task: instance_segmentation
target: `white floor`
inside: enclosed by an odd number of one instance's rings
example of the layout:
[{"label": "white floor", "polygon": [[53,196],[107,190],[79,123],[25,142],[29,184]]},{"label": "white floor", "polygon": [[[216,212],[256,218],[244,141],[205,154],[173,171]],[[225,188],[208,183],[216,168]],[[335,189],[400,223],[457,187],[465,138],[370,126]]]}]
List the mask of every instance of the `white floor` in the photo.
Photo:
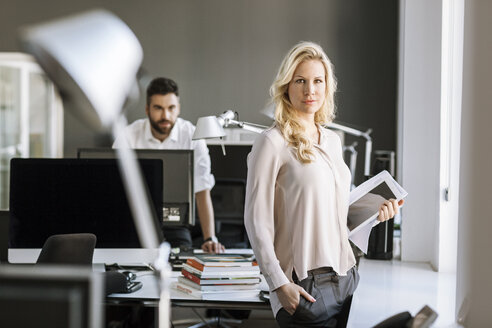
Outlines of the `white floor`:
[{"label": "white floor", "polygon": [[[389,317],[400,312],[407,311],[414,315],[426,304],[438,313],[438,318],[432,327],[461,327],[454,323],[456,282],[455,274],[433,272],[429,264],[404,262],[398,260],[386,261],[369,260],[362,258],[359,269],[361,279],[354,296],[349,318],[348,328],[364,328],[371,327]],[[270,311],[253,311],[249,319],[237,326],[231,325],[233,327],[248,327],[257,328],[278,327]],[[173,318],[199,318],[188,309],[179,309],[173,308]]]},{"label": "white floor", "polygon": [[396,260],[388,261],[369,260],[362,258],[359,268],[360,282],[354,296],[348,323],[348,328],[364,328],[372,326],[397,313],[407,311],[414,315],[425,305],[429,306],[440,315],[432,327],[458,327],[454,322],[456,282],[456,274],[433,272],[429,264],[404,262]]}]

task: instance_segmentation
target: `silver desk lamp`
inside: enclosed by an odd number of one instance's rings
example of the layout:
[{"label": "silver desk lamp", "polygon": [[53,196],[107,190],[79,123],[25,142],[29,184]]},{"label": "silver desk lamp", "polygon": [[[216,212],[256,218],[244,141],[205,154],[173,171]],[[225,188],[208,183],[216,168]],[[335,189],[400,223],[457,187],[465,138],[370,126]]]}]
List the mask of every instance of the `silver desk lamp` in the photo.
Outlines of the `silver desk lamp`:
[{"label": "silver desk lamp", "polygon": [[[27,27],[21,29],[21,41],[26,51],[33,55],[57,87],[66,103],[71,104],[70,108],[75,110],[74,114],[78,116],[98,130],[112,130],[114,137],[121,135],[127,123],[122,111],[127,102],[138,97],[138,88],[136,88],[136,76],[143,58],[143,51],[137,38],[126,24],[110,12],[102,10],[95,10]],[[117,152],[119,166],[140,242],[144,248],[158,249],[160,245],[153,214],[134,151],[129,148],[119,148]],[[160,327],[169,327],[169,295],[166,287],[161,290],[160,317]],[[168,275],[167,259],[169,255],[169,245],[165,242],[161,247],[161,253],[156,263],[161,268],[161,277]]]},{"label": "silver desk lamp", "polygon": [[[200,117],[197,122],[195,131],[192,138],[194,140],[202,139],[221,138],[221,139],[226,135],[223,129],[225,127],[234,126],[256,133],[260,133],[269,127],[261,125],[242,121],[238,121],[238,113],[231,110],[227,110],[222,114],[218,116],[212,116]],[[224,144],[222,143],[222,150],[224,155],[226,156]]]},{"label": "silver desk lamp", "polygon": [[[235,126],[253,132],[260,133],[266,129],[266,126],[246,122],[238,121],[238,114],[230,110],[228,110],[219,116],[212,116],[200,117],[197,122],[195,131],[193,136],[193,140],[199,139],[216,138],[221,138],[226,135],[222,127]],[[324,127],[342,131],[349,134],[366,139],[366,143],[364,169],[364,176],[370,176],[370,160],[372,149],[372,140],[370,136],[372,130],[362,131],[337,123],[333,122]],[[263,110],[264,114],[273,119],[273,107],[272,106]],[[355,171],[355,167],[351,167],[352,176],[354,176]]]},{"label": "silver desk lamp", "polygon": [[262,125],[240,121],[238,121],[238,113],[231,110],[227,110],[222,114],[218,116],[212,116],[200,117],[197,122],[195,131],[192,138],[193,140],[202,139],[224,137],[225,133],[223,127],[235,126],[252,132],[259,133],[263,132],[267,127]]}]

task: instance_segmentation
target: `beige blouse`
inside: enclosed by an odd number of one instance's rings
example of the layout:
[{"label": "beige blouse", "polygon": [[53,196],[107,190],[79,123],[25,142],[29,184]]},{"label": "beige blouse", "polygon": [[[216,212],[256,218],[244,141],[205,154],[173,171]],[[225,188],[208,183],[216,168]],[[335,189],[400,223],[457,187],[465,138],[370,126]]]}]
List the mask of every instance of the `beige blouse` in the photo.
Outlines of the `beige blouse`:
[{"label": "beige blouse", "polygon": [[343,160],[340,138],[332,131],[319,127],[321,136],[319,145],[315,145],[315,160],[308,164],[303,164],[296,159],[295,151],[287,144],[278,128],[272,127],[261,134],[256,140],[248,157],[248,172],[245,208],[245,225],[254,253],[271,291],[271,304],[274,315],[282,307],[274,290],[291,281],[293,268],[300,280],[306,278],[309,270],[322,267],[330,266],[340,275],[346,275],[347,271],[355,265],[355,259],[348,240],[347,217],[350,186],[350,172]]}]

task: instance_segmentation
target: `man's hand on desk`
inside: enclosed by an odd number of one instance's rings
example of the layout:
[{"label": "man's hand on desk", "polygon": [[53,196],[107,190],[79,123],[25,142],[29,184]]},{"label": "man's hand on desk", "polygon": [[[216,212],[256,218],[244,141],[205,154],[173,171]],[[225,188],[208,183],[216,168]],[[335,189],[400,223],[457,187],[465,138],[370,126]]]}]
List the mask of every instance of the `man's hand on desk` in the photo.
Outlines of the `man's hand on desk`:
[{"label": "man's hand on desk", "polygon": [[203,251],[211,253],[220,253],[224,252],[225,248],[218,240],[215,236],[205,239],[205,240],[201,247]]}]

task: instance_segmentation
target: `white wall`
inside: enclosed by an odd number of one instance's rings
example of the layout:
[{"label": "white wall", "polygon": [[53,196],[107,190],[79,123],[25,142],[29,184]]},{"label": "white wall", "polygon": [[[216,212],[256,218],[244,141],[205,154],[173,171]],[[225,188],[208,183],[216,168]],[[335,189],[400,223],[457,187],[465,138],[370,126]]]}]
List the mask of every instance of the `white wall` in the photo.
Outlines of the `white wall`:
[{"label": "white wall", "polygon": [[400,178],[404,188],[410,193],[402,213],[402,260],[430,262],[434,269],[443,272],[456,272],[458,220],[459,180],[460,123],[461,107],[463,32],[463,14],[464,0],[453,0],[411,1],[401,0],[400,60],[400,86],[398,127],[399,133]]},{"label": "white wall", "polygon": [[491,189],[492,183],[492,159],[490,125],[492,121],[492,99],[491,95],[492,75],[492,19],[492,1],[476,1],[470,0],[465,2],[465,18],[463,78],[463,103],[461,133],[460,192],[457,287],[456,307],[459,311],[465,295],[469,296],[470,302],[468,319],[466,323],[466,327],[489,327],[492,320],[492,284],[490,280],[492,276],[492,263],[491,259],[492,241],[491,235],[492,227],[492,216],[490,206],[492,195]]},{"label": "white wall", "polygon": [[440,150],[441,39],[441,24],[442,8],[441,1],[415,0],[408,1],[402,0],[401,11],[401,45],[399,118],[400,126],[398,146],[401,169],[400,181],[409,194],[402,212],[402,236],[401,255],[403,261],[419,261],[430,262],[436,269],[438,265],[439,182]]},{"label": "white wall", "polygon": [[441,89],[441,148],[440,165],[441,169],[440,176],[440,212],[438,240],[438,262],[437,267],[440,272],[456,272],[457,254],[458,218],[459,196],[459,173],[460,151],[460,124],[461,120],[463,53],[463,40],[464,0],[443,1],[443,15]]}]

